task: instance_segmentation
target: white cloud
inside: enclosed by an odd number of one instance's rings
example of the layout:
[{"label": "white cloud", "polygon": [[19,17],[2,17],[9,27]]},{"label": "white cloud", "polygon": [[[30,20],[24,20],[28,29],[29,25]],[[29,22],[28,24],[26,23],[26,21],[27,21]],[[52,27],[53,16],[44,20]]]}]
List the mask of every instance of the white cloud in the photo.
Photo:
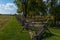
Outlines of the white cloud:
[{"label": "white cloud", "polygon": [[0,8],[2,6],[4,6],[4,4],[0,4]]},{"label": "white cloud", "polygon": [[0,8],[4,8],[5,5],[4,4],[0,4]]},{"label": "white cloud", "polygon": [[0,11],[1,9],[8,10],[12,10],[17,9],[16,5],[13,3],[7,3],[5,4],[0,4]]},{"label": "white cloud", "polygon": [[[16,5],[13,3],[7,3],[5,6],[5,10],[12,10],[17,9]],[[11,6],[12,6],[12,7],[11,8]]]}]

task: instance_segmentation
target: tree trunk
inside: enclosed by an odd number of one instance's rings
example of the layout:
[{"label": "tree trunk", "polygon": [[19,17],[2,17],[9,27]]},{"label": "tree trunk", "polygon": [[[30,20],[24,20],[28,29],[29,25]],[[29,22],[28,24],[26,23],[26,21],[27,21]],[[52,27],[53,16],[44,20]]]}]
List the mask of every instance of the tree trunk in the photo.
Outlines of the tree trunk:
[{"label": "tree trunk", "polygon": [[57,24],[56,23],[56,16],[54,16],[54,21],[53,19],[54,23],[53,24],[55,28]]}]

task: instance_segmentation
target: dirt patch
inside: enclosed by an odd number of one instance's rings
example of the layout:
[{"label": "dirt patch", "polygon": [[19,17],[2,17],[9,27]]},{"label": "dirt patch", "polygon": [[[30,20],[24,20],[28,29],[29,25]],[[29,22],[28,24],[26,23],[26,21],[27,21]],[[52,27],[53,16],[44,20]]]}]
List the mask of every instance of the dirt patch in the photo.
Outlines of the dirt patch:
[{"label": "dirt patch", "polygon": [[0,29],[2,27],[10,20],[10,16],[0,16]]}]

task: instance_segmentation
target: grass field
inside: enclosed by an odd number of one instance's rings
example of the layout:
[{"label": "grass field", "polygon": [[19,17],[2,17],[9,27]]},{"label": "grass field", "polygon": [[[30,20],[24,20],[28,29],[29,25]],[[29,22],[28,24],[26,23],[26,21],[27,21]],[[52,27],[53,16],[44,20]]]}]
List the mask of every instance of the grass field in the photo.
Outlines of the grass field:
[{"label": "grass field", "polygon": [[[10,21],[7,22],[0,30],[0,40],[30,40],[30,37],[27,35],[29,35],[27,31],[21,32],[20,31],[20,30],[22,26],[17,22],[16,18],[12,16],[11,18],[10,16]],[[9,18],[8,17],[8,19],[9,19]]]},{"label": "grass field", "polygon": [[0,27],[1,27],[5,24],[10,20],[10,16],[1,16],[0,14]]},{"label": "grass field", "polygon": [[60,40],[60,28],[49,28],[49,29],[53,35],[47,36],[44,38],[42,39],[45,40]]},{"label": "grass field", "polygon": [[[20,32],[20,30],[22,27],[18,22],[15,17],[16,16],[8,16],[10,17],[6,16],[0,16],[0,24],[3,22],[4,23],[2,27],[1,25],[0,32],[0,40],[31,40],[29,35],[28,31],[24,30],[23,32]],[[43,40],[60,40],[60,29],[50,28],[49,29],[54,35],[47,37],[43,38]],[[5,21],[6,21],[6,22],[5,23]]]}]

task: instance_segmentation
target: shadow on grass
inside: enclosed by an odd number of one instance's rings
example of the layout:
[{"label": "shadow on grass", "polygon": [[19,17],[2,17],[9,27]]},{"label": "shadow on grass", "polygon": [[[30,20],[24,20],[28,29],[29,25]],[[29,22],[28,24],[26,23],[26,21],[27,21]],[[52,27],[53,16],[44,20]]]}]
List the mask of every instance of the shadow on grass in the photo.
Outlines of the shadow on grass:
[{"label": "shadow on grass", "polygon": [[43,40],[50,37],[57,36],[58,36],[58,35],[51,33],[46,32],[42,35],[44,36],[37,37],[39,38],[36,40]]},{"label": "shadow on grass", "polygon": [[60,29],[60,24],[55,25],[51,26],[53,28]]},{"label": "shadow on grass", "polygon": [[56,34],[45,32],[45,33],[42,38],[43,39],[54,36],[58,36]]}]

